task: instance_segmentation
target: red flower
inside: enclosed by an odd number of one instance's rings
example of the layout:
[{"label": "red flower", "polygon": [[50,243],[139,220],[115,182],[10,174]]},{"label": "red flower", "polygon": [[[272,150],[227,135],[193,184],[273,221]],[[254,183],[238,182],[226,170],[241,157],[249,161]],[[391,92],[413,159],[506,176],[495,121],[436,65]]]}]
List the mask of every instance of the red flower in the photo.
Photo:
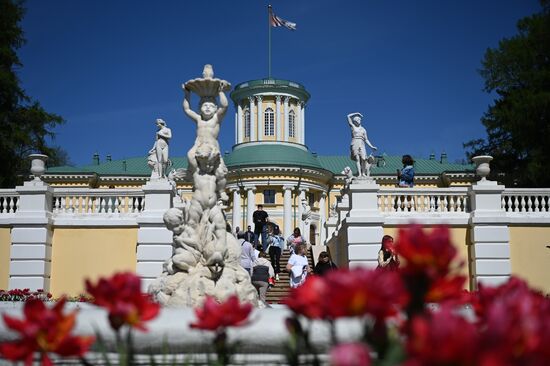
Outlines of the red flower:
[{"label": "red flower", "polygon": [[70,333],[75,323],[76,311],[66,315],[62,312],[66,299],[61,299],[51,308],[46,307],[40,299],[28,299],[25,304],[23,311],[25,318],[21,319],[13,318],[4,314],[2,319],[8,328],[20,333],[21,339],[0,344],[0,354],[7,359],[14,361],[25,361],[25,365],[31,365],[33,360],[33,352],[40,352],[42,356],[42,365],[51,365],[52,363],[47,354],[51,352],[63,356],[83,356],[94,341],[94,336],[71,336]]},{"label": "red flower", "polygon": [[456,257],[457,251],[450,241],[448,228],[444,227],[436,227],[428,235],[419,225],[413,225],[406,229],[400,229],[396,249],[399,255],[405,260],[405,264],[401,270],[406,274],[414,274],[419,273],[426,274],[428,278],[435,279],[443,277],[449,273],[452,260]]},{"label": "red flower", "polygon": [[442,302],[451,302],[457,305],[468,303],[470,297],[464,288],[464,283],[467,277],[461,276],[454,276],[456,277],[446,278],[446,277],[437,279],[432,283],[426,295],[425,300],[427,302],[441,303]]},{"label": "red flower", "polygon": [[283,301],[294,313],[302,315],[312,319],[321,319],[326,317],[325,311],[327,298],[329,295],[329,289],[323,277],[313,276],[307,279],[303,285],[292,289],[287,297]]},{"label": "red flower", "polygon": [[458,315],[453,314],[450,309],[445,307],[433,314],[427,314],[422,316],[418,316],[412,319],[410,331],[407,340],[406,347],[408,356],[405,366],[457,365],[476,365],[475,359],[479,337],[476,326]]},{"label": "red flower", "polygon": [[207,330],[219,330],[231,326],[241,326],[246,324],[246,321],[252,309],[252,305],[248,303],[241,304],[237,296],[232,294],[225,302],[219,303],[212,297],[208,296],[205,301],[202,308],[196,308],[195,311],[198,321],[189,325],[193,328]]},{"label": "red flower", "polygon": [[400,307],[406,303],[408,297],[399,276],[396,272],[372,270],[361,268],[350,270],[344,270],[332,271],[325,276],[327,291],[325,298],[325,312],[329,318],[334,318],[350,316],[358,316],[369,314],[378,319],[382,319],[396,314]]},{"label": "red flower", "polygon": [[109,320],[112,328],[117,330],[125,324],[145,331],[144,322],[152,319],[156,317],[160,310],[160,305],[152,301],[150,296],[141,292],[140,285],[140,278],[134,274],[129,272],[125,273],[118,273],[109,279],[101,278],[95,287],[90,280],[86,280],[86,288],[88,293],[94,298],[93,303],[99,306],[106,308],[109,312]]},{"label": "red flower", "polygon": [[511,278],[507,283],[495,288],[487,288],[481,285],[478,295],[478,301],[475,305],[478,316],[479,327],[484,330],[481,345],[480,358],[478,364],[485,366],[494,365],[547,365],[550,361],[550,304],[550,300],[539,293],[529,289],[525,282],[516,278]]},{"label": "red flower", "polygon": [[345,344],[340,344],[332,348],[330,352],[330,357],[331,365],[336,366],[370,366],[371,362],[370,351],[367,345],[362,343],[343,343]]}]

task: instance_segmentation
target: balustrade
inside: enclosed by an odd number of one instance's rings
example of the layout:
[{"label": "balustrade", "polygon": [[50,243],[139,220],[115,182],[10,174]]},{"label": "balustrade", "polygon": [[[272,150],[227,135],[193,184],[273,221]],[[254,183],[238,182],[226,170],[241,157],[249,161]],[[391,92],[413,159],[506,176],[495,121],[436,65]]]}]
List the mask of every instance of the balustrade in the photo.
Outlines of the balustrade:
[{"label": "balustrade", "polygon": [[0,189],[0,214],[9,214],[14,213],[17,211],[19,203],[19,196],[15,189]]},{"label": "balustrade", "polygon": [[65,188],[55,188],[54,195],[53,210],[54,214],[126,214],[143,212],[145,200],[143,191],[138,189],[134,190],[126,189],[99,189]]},{"label": "balustrade", "polygon": [[502,207],[506,212],[513,213],[523,212],[544,213],[550,213],[550,189],[533,189],[509,188],[504,191],[502,195]]},{"label": "balustrade", "polygon": [[379,210],[383,213],[392,213],[396,212],[407,213],[411,213],[420,212],[418,213],[451,212],[469,212],[469,208],[467,187],[455,187],[451,188],[382,188],[378,193],[378,204]]}]

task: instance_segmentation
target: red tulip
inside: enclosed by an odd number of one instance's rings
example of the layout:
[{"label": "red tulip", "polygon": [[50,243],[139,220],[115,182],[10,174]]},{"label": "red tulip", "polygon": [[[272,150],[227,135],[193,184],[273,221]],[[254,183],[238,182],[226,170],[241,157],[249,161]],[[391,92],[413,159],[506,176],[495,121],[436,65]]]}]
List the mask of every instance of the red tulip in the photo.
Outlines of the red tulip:
[{"label": "red tulip", "polygon": [[294,313],[299,314],[311,319],[321,319],[326,317],[326,310],[325,312],[327,298],[329,295],[329,289],[323,277],[316,276],[308,277],[303,285],[292,289],[287,297],[283,301]]},{"label": "red tulip", "polygon": [[400,307],[406,303],[408,297],[399,276],[396,272],[371,270],[360,268],[350,270],[345,270],[331,271],[325,276],[327,291],[325,298],[325,311],[329,318],[334,318],[352,316],[358,316],[369,314],[378,319],[382,319],[396,314]]},{"label": "red tulip", "polygon": [[245,325],[248,317],[252,309],[252,305],[249,303],[240,303],[238,298],[236,295],[232,295],[224,302],[219,303],[212,297],[208,296],[205,301],[202,308],[196,308],[195,311],[198,321],[189,325],[193,328],[208,330],[220,330],[230,326],[240,326]]},{"label": "red tulip", "polygon": [[330,357],[331,365],[336,366],[370,366],[371,362],[370,351],[367,345],[362,343],[343,343],[345,344],[340,344],[332,348],[330,352]]},{"label": "red tulip", "polygon": [[457,251],[450,241],[448,228],[444,227],[436,227],[428,235],[419,225],[413,225],[408,228],[400,230],[396,248],[397,252],[405,261],[405,265],[400,268],[406,274],[414,274],[421,273],[432,279],[443,277],[448,274],[451,269],[451,262],[456,257]]},{"label": "red tulip", "polygon": [[158,314],[160,310],[160,305],[152,301],[150,296],[141,292],[140,278],[134,274],[129,273],[118,273],[109,279],[102,278],[98,281],[97,285],[93,285],[90,280],[86,280],[86,288],[88,293],[94,298],[93,303],[99,306],[106,308],[109,312],[109,320],[112,328],[118,330],[121,326],[126,325],[145,331],[144,322],[155,318]]},{"label": "red tulip", "polygon": [[461,365],[468,366],[476,364],[475,359],[479,337],[476,326],[458,315],[453,314],[450,309],[444,307],[438,312],[431,314],[427,314],[413,318],[411,324],[410,332],[406,342],[406,347],[408,355],[407,360],[404,365],[409,366],[414,366]]},{"label": "red tulip", "polygon": [[61,356],[83,356],[94,341],[94,336],[71,336],[70,333],[75,324],[76,312],[65,315],[62,311],[66,300],[62,298],[51,308],[46,307],[40,299],[30,299],[26,301],[23,311],[25,318],[21,319],[14,318],[4,314],[2,319],[8,328],[20,333],[21,338],[15,341],[0,344],[0,353],[4,358],[14,361],[25,361],[26,366],[32,364],[34,352],[40,352],[42,356],[41,361],[42,365],[52,365],[47,353],[55,353]]},{"label": "red tulip", "polygon": [[461,276],[457,276],[448,278],[447,277],[436,279],[431,285],[426,295],[425,300],[427,302],[441,303],[442,302],[451,302],[457,305],[466,304],[470,298],[469,294],[464,289],[464,283],[467,277]]},{"label": "red tulip", "polygon": [[479,300],[476,304],[476,311],[478,315],[478,325],[483,331],[479,364],[484,366],[497,365],[547,365],[550,361],[550,306],[550,300],[539,293],[529,289],[525,282],[516,278],[511,278],[507,283],[495,288],[488,288],[481,286],[477,295]]}]

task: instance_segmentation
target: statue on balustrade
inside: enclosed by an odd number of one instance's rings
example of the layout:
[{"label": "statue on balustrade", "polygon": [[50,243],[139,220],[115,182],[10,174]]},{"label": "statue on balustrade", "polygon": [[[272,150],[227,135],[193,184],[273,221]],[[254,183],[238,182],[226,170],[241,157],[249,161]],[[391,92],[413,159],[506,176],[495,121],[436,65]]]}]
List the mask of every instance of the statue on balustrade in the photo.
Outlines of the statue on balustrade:
[{"label": "statue on balustrade", "polygon": [[167,169],[171,166],[171,162],[169,159],[169,141],[172,136],[171,130],[167,126],[165,121],[161,119],[157,119],[155,123],[156,123],[158,129],[156,133],[156,139],[154,144],[148,155],[148,165],[152,170],[151,179],[165,179],[167,176]]},{"label": "statue on balustrade", "polygon": [[[173,234],[173,255],[165,262],[163,273],[149,288],[149,292],[153,294],[160,303],[169,306],[199,306],[207,296],[213,296],[220,301],[235,293],[242,300],[259,306],[257,292],[252,284],[248,273],[240,264],[241,247],[238,241],[226,227],[226,220],[223,210],[223,202],[227,200],[225,189],[227,169],[223,161],[218,141],[220,126],[228,105],[224,92],[230,90],[230,85],[227,81],[213,78],[213,71],[211,65],[206,65],[202,78],[193,79],[183,85],[185,95],[183,103],[184,112],[197,124],[197,136],[194,144],[188,153],[188,169],[186,175],[193,180],[193,194],[190,200],[184,200],[180,208],[172,208],[165,213],[164,220],[167,227]],[[191,92],[200,96],[199,114],[190,109]],[[215,98],[219,97],[219,107]]]},{"label": "statue on balustrade", "polygon": [[366,144],[374,151],[378,150],[369,140],[365,128],[361,126],[361,121],[363,117],[361,113],[356,112],[348,114],[347,118],[351,131],[352,137],[350,146],[351,156],[352,160],[356,161],[357,170],[359,179],[363,179],[370,178],[370,166],[374,163],[375,159],[371,153],[367,157]]}]

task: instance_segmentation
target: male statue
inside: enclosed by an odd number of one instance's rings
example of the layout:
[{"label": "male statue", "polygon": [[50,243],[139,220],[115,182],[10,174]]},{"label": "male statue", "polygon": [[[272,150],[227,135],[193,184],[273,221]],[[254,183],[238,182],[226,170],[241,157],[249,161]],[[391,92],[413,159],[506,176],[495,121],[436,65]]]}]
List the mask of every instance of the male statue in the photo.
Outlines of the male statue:
[{"label": "male statue", "polygon": [[359,178],[365,178],[370,176],[370,168],[371,162],[369,161],[371,157],[367,157],[365,144],[375,151],[377,148],[371,144],[371,143],[368,139],[366,130],[361,126],[362,114],[357,112],[353,113],[349,113],[347,117],[349,125],[351,129],[352,138],[350,146],[352,160],[356,161],[356,164]]},{"label": "male statue", "polygon": [[[188,166],[189,174],[192,176],[198,167],[198,163],[196,159],[196,151],[202,144],[211,145],[213,149],[212,156],[221,155],[218,139],[221,122],[227,110],[228,104],[224,91],[227,87],[225,82],[220,82],[218,91],[219,101],[219,108],[216,102],[216,98],[212,96],[202,96],[199,103],[200,114],[198,114],[190,108],[190,103],[191,91],[185,87],[185,97],[183,103],[184,112],[197,124],[197,136],[194,144],[188,153]],[[228,197],[224,190],[225,186],[227,169],[222,159],[219,159],[219,163],[215,170],[218,197],[223,201],[227,201]]]}]

